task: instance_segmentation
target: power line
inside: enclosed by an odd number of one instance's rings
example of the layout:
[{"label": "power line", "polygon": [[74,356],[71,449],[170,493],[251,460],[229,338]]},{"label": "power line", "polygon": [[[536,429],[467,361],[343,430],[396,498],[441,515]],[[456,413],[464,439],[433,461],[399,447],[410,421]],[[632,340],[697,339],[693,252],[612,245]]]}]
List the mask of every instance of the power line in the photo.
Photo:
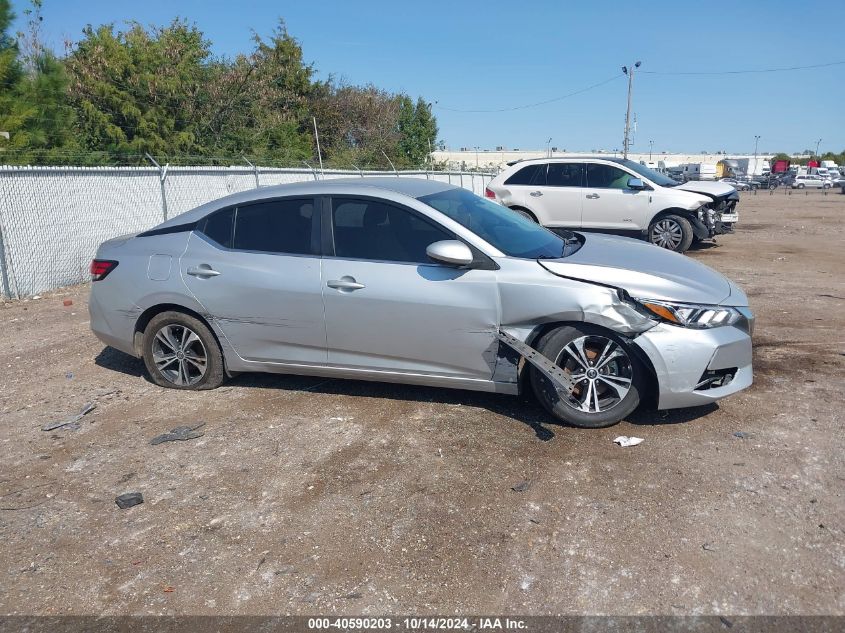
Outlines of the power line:
[{"label": "power line", "polygon": [[823,68],[845,64],[845,61],[838,61],[821,64],[787,67],[759,69],[737,70],[713,71],[655,71],[645,70],[639,72],[644,74],[667,75],[722,75],[743,74],[766,73],[782,72]]},{"label": "power line", "polygon": [[562,96],[538,102],[512,107],[496,109],[462,109],[452,108],[440,105],[436,100],[433,107],[446,111],[464,113],[493,113],[514,111],[524,109],[535,107],[563,100],[602,86],[623,76],[623,74],[617,74],[611,78]]}]

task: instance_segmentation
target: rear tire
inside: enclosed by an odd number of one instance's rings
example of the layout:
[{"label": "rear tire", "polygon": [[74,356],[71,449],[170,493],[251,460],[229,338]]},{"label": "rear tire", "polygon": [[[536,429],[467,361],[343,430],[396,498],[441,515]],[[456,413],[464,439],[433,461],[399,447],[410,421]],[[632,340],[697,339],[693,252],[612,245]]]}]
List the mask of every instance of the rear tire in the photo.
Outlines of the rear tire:
[{"label": "rear tire", "polygon": [[511,210],[528,219],[536,223],[538,223],[537,219],[531,212],[526,209],[519,207],[511,207]]},{"label": "rear tire", "polygon": [[689,249],[694,235],[690,221],[680,215],[670,214],[658,217],[649,225],[648,234],[648,239],[651,243],[666,249],[681,253]]},{"label": "rear tire", "polygon": [[225,377],[223,357],[219,346],[211,331],[202,321],[185,313],[174,311],[166,311],[157,315],[150,320],[144,332],[142,346],[144,362],[150,377],[155,384],[168,388],[188,390],[204,390],[213,389],[221,385]]},{"label": "rear tire", "polygon": [[[640,402],[640,394],[645,392],[646,377],[645,368],[623,339],[611,331],[587,324],[581,324],[574,326],[565,326],[555,329],[544,335],[536,346],[537,350],[572,376],[579,377],[571,395],[574,399],[566,402],[553,386],[550,380],[532,365],[530,369],[530,381],[535,395],[544,408],[562,422],[581,428],[601,428],[614,425],[634,411]],[[587,379],[588,372],[595,373],[595,378]],[[587,364],[577,359],[584,355]]]}]

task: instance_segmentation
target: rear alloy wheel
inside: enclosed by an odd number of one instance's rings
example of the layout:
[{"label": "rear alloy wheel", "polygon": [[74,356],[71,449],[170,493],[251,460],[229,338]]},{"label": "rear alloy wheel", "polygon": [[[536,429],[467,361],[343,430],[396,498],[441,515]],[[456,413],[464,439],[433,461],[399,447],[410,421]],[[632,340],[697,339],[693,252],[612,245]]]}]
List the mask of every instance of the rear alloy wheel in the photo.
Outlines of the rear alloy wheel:
[{"label": "rear alloy wheel", "polygon": [[654,220],[649,227],[648,238],[651,243],[666,249],[681,253],[689,249],[694,235],[690,223],[687,219],[677,215],[667,215]]},{"label": "rear alloy wheel", "polygon": [[638,406],[644,382],[644,371],[642,365],[621,338],[608,331],[587,325],[562,327],[548,333],[540,340],[537,349],[561,368],[574,382],[567,396],[562,396],[545,376],[531,366],[531,383],[535,394],[543,406],[561,421],[583,428],[599,428],[613,425],[626,417]]},{"label": "rear alloy wheel", "polygon": [[212,389],[222,384],[224,375],[222,354],[216,340],[206,325],[192,316],[178,312],[171,311],[161,313],[152,319],[145,329],[143,343],[143,356],[146,367],[153,381],[160,386],[178,389],[195,390]]}]

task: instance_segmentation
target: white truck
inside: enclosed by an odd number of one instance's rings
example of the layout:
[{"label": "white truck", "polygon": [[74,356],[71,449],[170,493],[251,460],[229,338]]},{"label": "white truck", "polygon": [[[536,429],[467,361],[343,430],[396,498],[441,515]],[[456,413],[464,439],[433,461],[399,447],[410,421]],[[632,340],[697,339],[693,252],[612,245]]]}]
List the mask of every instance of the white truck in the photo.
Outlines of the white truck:
[{"label": "white truck", "polygon": [[715,164],[701,163],[688,163],[684,165],[682,174],[687,181],[694,180],[692,181],[717,180],[717,170]]}]

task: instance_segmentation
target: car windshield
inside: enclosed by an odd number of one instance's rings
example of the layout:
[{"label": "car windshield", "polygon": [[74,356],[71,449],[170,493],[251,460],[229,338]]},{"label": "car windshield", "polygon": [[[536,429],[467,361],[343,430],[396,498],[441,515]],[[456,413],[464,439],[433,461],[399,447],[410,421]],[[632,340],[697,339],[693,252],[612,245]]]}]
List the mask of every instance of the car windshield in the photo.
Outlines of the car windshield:
[{"label": "car windshield", "polygon": [[629,160],[620,161],[623,165],[648,179],[657,185],[663,187],[673,187],[678,185],[679,183],[665,175],[653,170],[646,166]]},{"label": "car windshield", "polygon": [[503,206],[478,196],[464,189],[454,188],[417,198],[422,202],[435,209],[465,227],[508,256],[512,257],[536,259],[548,259],[566,257],[579,249],[582,243],[574,233],[569,233],[562,237],[515,212]]}]

